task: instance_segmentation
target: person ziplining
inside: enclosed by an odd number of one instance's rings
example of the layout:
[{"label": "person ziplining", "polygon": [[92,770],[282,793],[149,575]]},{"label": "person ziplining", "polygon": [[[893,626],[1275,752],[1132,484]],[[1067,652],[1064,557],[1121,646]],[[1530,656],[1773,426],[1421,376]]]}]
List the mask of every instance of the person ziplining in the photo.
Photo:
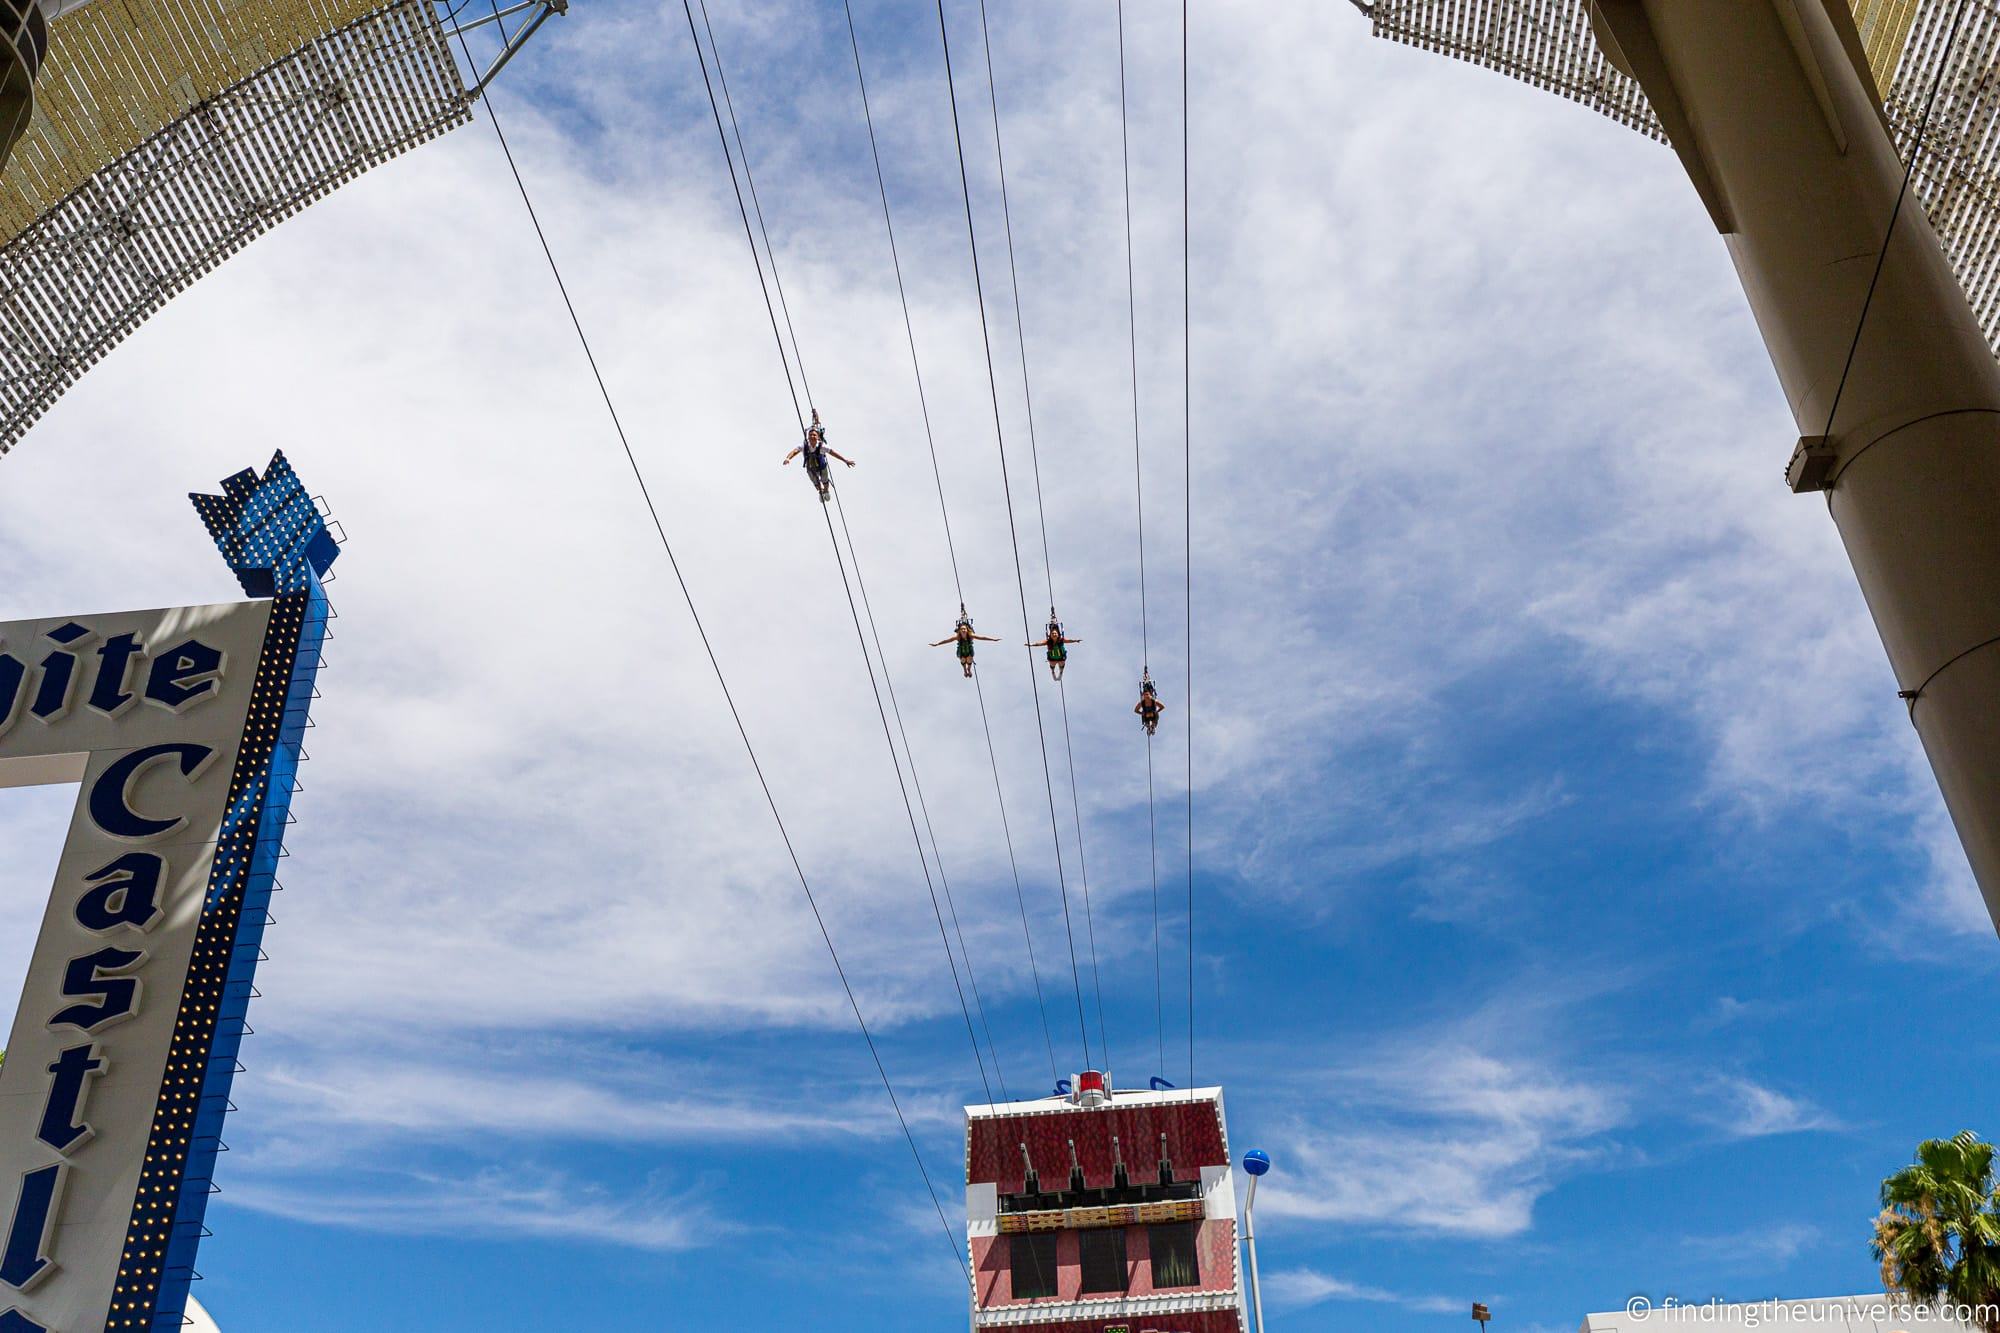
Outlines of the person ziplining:
[{"label": "person ziplining", "polygon": [[787,465],[803,452],[806,473],[817,491],[822,504],[828,502],[831,492],[831,482],[827,460],[829,456],[842,462],[851,469],[856,463],[827,446],[826,433],[816,407],[812,412],[812,423],[807,427],[802,443],[791,450],[782,460],[781,465]]},{"label": "person ziplining", "polygon": [[1052,607],[1044,639],[1027,644],[1030,648],[1041,647],[1046,648],[1046,658],[1052,678],[1059,683],[1062,679],[1067,660],[1067,645],[1082,641],[1066,635],[1062,623],[1056,618]]},{"label": "person ziplining", "polygon": [[1140,697],[1133,710],[1141,719],[1146,733],[1149,737],[1155,734],[1160,717],[1166,707],[1157,694],[1153,680],[1148,672],[1142,676]]},{"label": "person ziplining", "polygon": [[976,634],[970,619],[961,605],[961,611],[952,635],[933,643],[928,646],[956,645],[956,654],[965,678],[972,678],[974,671],[975,641],[999,642],[998,638]]}]

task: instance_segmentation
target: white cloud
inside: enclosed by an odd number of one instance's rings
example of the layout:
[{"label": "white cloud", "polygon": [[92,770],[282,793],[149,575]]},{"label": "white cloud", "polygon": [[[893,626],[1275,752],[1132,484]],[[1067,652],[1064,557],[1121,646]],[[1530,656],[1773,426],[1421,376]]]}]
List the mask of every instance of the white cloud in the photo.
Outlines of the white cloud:
[{"label": "white cloud", "polygon": [[1397,1305],[1421,1312],[1434,1313],[1458,1312],[1470,1304],[1443,1297],[1413,1297],[1327,1275],[1313,1269],[1306,1268],[1276,1271],[1265,1276],[1265,1294],[1275,1306],[1301,1308],[1329,1301],[1355,1301]]},{"label": "white cloud", "polygon": [[377,1172],[344,1189],[329,1190],[323,1183],[284,1185],[256,1179],[230,1187],[229,1204],[318,1225],[416,1235],[532,1236],[617,1245],[644,1250],[673,1251],[716,1242],[730,1229],[694,1194],[673,1194],[652,1181],[636,1194],[615,1196],[604,1187],[557,1172],[514,1166],[485,1168],[469,1175],[451,1176],[420,1172]]},{"label": "white cloud", "polygon": [[1618,1091],[1561,1074],[1534,1060],[1499,1058],[1441,1044],[1424,1044],[1418,1054],[1377,1056],[1322,1076],[1323,1108],[1298,1120],[1288,1131],[1289,1155],[1298,1160],[1281,1182],[1274,1178],[1265,1206],[1275,1214],[1352,1226],[1489,1238],[1515,1236],[1530,1228],[1535,1202],[1567,1175],[1604,1158],[1610,1149],[1603,1136],[1629,1119]]},{"label": "white cloud", "polygon": [[1682,1244],[1689,1253],[1718,1268],[1739,1268],[1768,1276],[1772,1270],[1781,1269],[1824,1239],[1822,1231],[1814,1225],[1799,1223],[1773,1223],[1729,1234],[1689,1237]]},{"label": "white cloud", "polygon": [[598,1077],[551,1077],[508,1068],[503,1058],[492,1056],[478,1062],[315,1060],[309,1067],[287,1062],[260,1064],[256,1082],[277,1104],[272,1108],[292,1130],[309,1125],[448,1140],[470,1133],[496,1133],[522,1138],[690,1143],[740,1140],[854,1138],[895,1132],[875,1097],[850,1099],[804,1108],[702,1088],[698,1080],[669,1092],[656,1071],[650,1076],[633,1061],[599,1063]]},{"label": "white cloud", "polygon": [[1717,1105],[1708,1115],[1709,1120],[1732,1137],[1751,1138],[1819,1130],[1836,1130],[1844,1127],[1839,1120],[1805,1099],[1788,1095],[1745,1078],[1729,1077],[1715,1079],[1709,1090]]}]

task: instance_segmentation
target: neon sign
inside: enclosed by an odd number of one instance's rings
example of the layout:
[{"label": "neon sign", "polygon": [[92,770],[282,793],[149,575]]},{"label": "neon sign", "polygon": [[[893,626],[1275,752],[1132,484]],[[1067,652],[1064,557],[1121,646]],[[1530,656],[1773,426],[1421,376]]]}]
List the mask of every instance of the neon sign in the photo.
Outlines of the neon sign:
[{"label": "neon sign", "polygon": [[0,624],[0,786],[77,781],[79,795],[0,1074],[0,1333],[93,1333],[181,1326],[240,1040],[329,609],[319,583],[337,548],[281,455],[261,478],[247,471],[225,481],[223,495],[192,498],[252,602]]}]

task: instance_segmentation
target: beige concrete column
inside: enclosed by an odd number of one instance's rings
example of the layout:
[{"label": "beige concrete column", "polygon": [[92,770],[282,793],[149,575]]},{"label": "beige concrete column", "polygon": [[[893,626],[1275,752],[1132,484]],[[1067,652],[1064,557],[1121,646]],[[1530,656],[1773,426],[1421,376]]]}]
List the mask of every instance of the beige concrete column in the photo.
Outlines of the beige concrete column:
[{"label": "beige concrete column", "polygon": [[[1843,388],[1841,378],[1903,178],[1843,0],[1593,0],[1593,21],[1609,56],[1641,81],[1728,246],[1803,437],[1828,437],[1795,457],[1794,476],[1806,488],[1822,488],[1989,909],[2000,925],[2000,370],[1914,193],[1903,204]],[[1807,710],[1819,697],[1812,679],[1771,682]]]}]

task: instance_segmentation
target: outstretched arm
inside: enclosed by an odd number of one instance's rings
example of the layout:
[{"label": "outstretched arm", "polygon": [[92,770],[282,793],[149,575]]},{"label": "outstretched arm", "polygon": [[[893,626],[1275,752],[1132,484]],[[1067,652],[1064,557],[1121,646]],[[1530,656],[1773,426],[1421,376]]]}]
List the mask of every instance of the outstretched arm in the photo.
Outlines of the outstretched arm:
[{"label": "outstretched arm", "polygon": [[856,465],[854,461],[840,454],[829,447],[825,447],[824,451],[830,456],[842,462],[850,468]]},{"label": "outstretched arm", "polygon": [[974,634],[969,637],[978,640],[992,642],[996,642],[1000,641],[997,637]]},{"label": "outstretched arm", "polygon": [[1047,647],[1050,641],[1046,637],[1045,640],[1028,642],[1025,646],[1031,647]]},{"label": "outstretched arm", "polygon": [[785,456],[780,465],[788,465],[793,458],[799,455],[802,450],[802,446],[795,446]]},{"label": "outstretched arm", "polygon": [[956,635],[933,643],[928,646],[942,646],[954,642]]}]

